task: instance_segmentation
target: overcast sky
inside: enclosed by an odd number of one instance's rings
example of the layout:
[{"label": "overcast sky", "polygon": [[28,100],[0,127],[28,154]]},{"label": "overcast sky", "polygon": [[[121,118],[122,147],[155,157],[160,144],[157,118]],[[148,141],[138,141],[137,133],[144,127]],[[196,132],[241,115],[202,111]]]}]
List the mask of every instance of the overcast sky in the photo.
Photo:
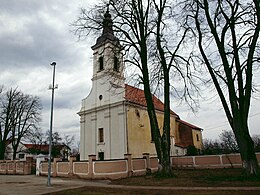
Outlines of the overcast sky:
[{"label": "overcast sky", "polygon": [[[91,88],[92,66],[92,50],[89,48],[95,43],[95,39],[89,39],[85,41],[77,41],[77,37],[70,32],[71,29],[70,24],[76,19],[81,7],[85,7],[89,5],[90,0],[0,0],[0,67],[1,71],[0,76],[0,84],[4,85],[7,89],[11,87],[17,87],[25,93],[40,96],[43,106],[41,128],[45,131],[49,129],[50,113],[51,91],[47,89],[52,80],[52,66],[49,64],[54,61],[57,63],[56,70],[56,82],[60,87],[55,91],[54,120],[53,131],[59,131],[62,135],[66,134],[75,135],[79,138],[79,132],[80,128],[79,117],[76,113],[80,110],[81,100],[89,94]],[[225,118],[224,113],[216,99],[205,101],[201,101],[201,107],[195,115],[184,106],[178,106],[172,103],[172,109],[183,119],[204,129],[203,134],[203,138],[216,139],[221,131],[230,129]],[[253,100],[250,117],[250,126],[251,134],[259,134],[260,120],[260,99]]]}]

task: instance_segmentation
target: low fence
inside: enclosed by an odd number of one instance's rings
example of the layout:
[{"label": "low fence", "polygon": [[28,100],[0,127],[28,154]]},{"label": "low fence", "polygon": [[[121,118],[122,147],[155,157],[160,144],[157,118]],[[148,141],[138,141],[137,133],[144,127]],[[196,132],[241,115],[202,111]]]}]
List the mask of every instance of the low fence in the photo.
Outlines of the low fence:
[{"label": "low fence", "polygon": [[0,163],[0,174],[9,175],[27,175],[32,174],[33,166],[33,158],[31,157],[26,157],[26,159],[25,161],[15,160],[1,160]]},{"label": "low fence", "polygon": [[[148,173],[156,172],[158,168],[158,158],[150,158],[149,154],[145,153],[142,158],[132,159],[131,154],[126,154],[124,159],[97,161],[95,155],[89,155],[89,161],[75,161],[75,158],[71,157],[69,162],[64,162],[58,160],[60,159],[54,159],[51,165],[51,172],[53,177],[70,177],[75,176],[80,178],[99,179],[114,179],[140,175],[144,175]],[[230,154],[226,155],[219,155],[197,156],[193,156],[171,157],[171,163],[174,168],[190,168],[194,169],[217,168],[238,168],[242,167],[242,162],[239,154]],[[24,175],[31,174],[34,167],[33,161],[32,157],[27,157],[25,161],[13,160],[8,160],[0,161],[0,174],[17,174]],[[40,165],[40,175],[47,175],[48,171],[48,163],[43,161]],[[258,161],[260,163],[260,153],[256,153]]]},{"label": "low fence", "polygon": [[[66,162],[59,161],[58,159],[54,159],[53,163],[51,165],[51,172],[53,177],[70,177],[75,176],[80,178],[97,179],[113,179],[124,178],[132,176],[143,175],[150,173],[156,172],[158,169],[158,158],[150,158],[149,154],[145,153],[142,158],[132,159],[131,154],[126,154],[125,159],[111,160],[97,161],[95,155],[89,155],[89,161],[75,161],[75,158],[70,158],[70,161]],[[238,168],[242,167],[242,162],[239,154],[229,154],[227,155],[219,155],[195,156],[171,157],[171,163],[174,168],[190,168],[194,169],[223,168]],[[48,162],[42,162],[40,166],[40,175],[48,175]],[[258,162],[260,162],[260,153],[257,153]]]},{"label": "low fence", "polygon": [[[75,161],[75,158],[72,157],[68,162],[63,162],[58,159],[54,159],[51,165],[51,175],[54,177],[70,177],[75,176],[80,178],[97,179],[115,179],[128,177],[133,176],[142,175],[146,175],[147,171],[152,172],[156,172],[158,168],[158,162],[157,158],[150,158],[148,154],[144,154],[143,158],[136,159],[132,159],[131,154],[126,154],[124,159],[107,160],[101,161],[97,161],[95,155],[89,155],[89,161]],[[40,175],[48,175],[48,162],[42,162],[40,166]]]},{"label": "low fence", "polygon": [[[199,169],[212,168],[240,168],[242,167],[242,163],[241,159],[240,154],[224,154],[222,155],[213,155],[193,156],[173,157],[172,156],[171,161],[173,167],[178,168],[195,168]],[[256,153],[257,159],[259,163],[260,161],[260,153]]]}]

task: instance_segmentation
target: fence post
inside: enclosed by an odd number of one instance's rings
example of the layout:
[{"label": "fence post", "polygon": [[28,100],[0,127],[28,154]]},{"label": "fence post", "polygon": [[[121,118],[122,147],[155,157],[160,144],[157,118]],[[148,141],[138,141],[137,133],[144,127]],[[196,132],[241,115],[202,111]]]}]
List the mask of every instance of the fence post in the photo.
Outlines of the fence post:
[{"label": "fence post", "polygon": [[193,166],[194,168],[196,165],[196,156],[192,156]]},{"label": "fence post", "polygon": [[61,160],[59,159],[61,158],[54,158],[53,161],[53,170],[52,177],[57,177],[57,161]]},{"label": "fence post", "polygon": [[219,155],[220,161],[220,166],[223,167],[223,155]]},{"label": "fence post", "polygon": [[93,155],[88,155],[89,159],[89,176],[92,178],[94,178],[94,165],[93,161],[97,160],[96,159],[96,155],[92,154]]},{"label": "fence post", "polygon": [[16,168],[17,160],[14,160],[13,163],[13,174],[16,175]]},{"label": "fence post", "polygon": [[72,156],[70,156],[69,159],[69,177],[73,176],[73,162],[76,161],[76,157]]},{"label": "fence post", "polygon": [[33,157],[26,157],[26,160],[24,164],[25,167],[23,175],[24,174],[31,174],[32,172],[33,161],[32,163],[33,159]]},{"label": "fence post", "polygon": [[143,153],[143,157],[146,161],[146,173],[147,175],[151,175],[151,169],[150,158],[150,154],[148,153]]},{"label": "fence post", "polygon": [[128,172],[127,173],[128,177],[132,176],[133,174],[132,158],[131,154],[124,154],[124,157],[127,161],[127,168]]},{"label": "fence post", "polygon": [[10,174],[9,168],[10,166],[10,160],[6,161],[6,168],[7,166],[6,171],[7,169],[6,173],[9,174]]},{"label": "fence post", "polygon": [[6,161],[2,160],[0,160],[0,169],[2,173],[3,174],[7,174],[7,165]]}]

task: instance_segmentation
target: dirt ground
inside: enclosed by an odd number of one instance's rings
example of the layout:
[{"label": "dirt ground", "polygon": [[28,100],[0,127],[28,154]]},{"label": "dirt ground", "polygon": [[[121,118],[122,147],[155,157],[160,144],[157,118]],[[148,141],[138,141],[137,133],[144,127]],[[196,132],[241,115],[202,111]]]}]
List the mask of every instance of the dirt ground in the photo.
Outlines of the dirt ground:
[{"label": "dirt ground", "polygon": [[60,192],[50,193],[52,195],[104,195],[108,194],[119,195],[171,195],[202,195],[252,195],[259,195],[260,191],[244,190],[245,191],[231,190],[174,190],[170,189],[166,190],[153,190],[133,189],[124,189],[104,188],[100,187],[96,188],[89,187],[85,187],[83,188],[65,191]]},{"label": "dirt ground", "polygon": [[208,169],[206,170],[175,170],[175,176],[171,178],[158,178],[153,175],[149,176],[135,177],[111,181],[111,183],[104,187],[103,186],[97,187],[84,187],[76,189],[63,191],[61,192],[51,193],[52,195],[69,194],[91,195],[94,194],[98,195],[109,194],[117,194],[115,195],[124,194],[131,194],[140,195],[144,194],[159,195],[171,194],[184,195],[188,194],[195,195],[201,194],[212,195],[214,194],[219,195],[225,195],[229,194],[240,195],[256,195],[260,194],[260,178],[248,178],[242,175],[242,169]]}]

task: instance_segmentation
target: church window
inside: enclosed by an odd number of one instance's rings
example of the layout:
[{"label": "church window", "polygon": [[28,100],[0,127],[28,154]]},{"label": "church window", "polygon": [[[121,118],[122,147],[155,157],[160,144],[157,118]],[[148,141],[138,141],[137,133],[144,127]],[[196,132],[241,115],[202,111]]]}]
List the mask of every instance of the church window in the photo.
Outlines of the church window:
[{"label": "church window", "polygon": [[136,115],[140,120],[140,114],[138,109],[135,109],[135,113]]},{"label": "church window", "polygon": [[115,55],[114,60],[114,71],[117,71],[118,73],[119,69],[119,61],[117,57]]},{"label": "church window", "polygon": [[100,71],[104,69],[104,59],[101,55],[101,57],[99,57],[99,69]]},{"label": "church window", "polygon": [[98,137],[99,143],[103,143],[104,141],[104,132],[103,128],[99,128],[98,131]]},{"label": "church window", "polygon": [[99,95],[99,99],[100,101],[104,98],[103,97],[102,95]]},{"label": "church window", "polygon": [[199,141],[199,136],[200,135],[196,134],[197,141]]}]

